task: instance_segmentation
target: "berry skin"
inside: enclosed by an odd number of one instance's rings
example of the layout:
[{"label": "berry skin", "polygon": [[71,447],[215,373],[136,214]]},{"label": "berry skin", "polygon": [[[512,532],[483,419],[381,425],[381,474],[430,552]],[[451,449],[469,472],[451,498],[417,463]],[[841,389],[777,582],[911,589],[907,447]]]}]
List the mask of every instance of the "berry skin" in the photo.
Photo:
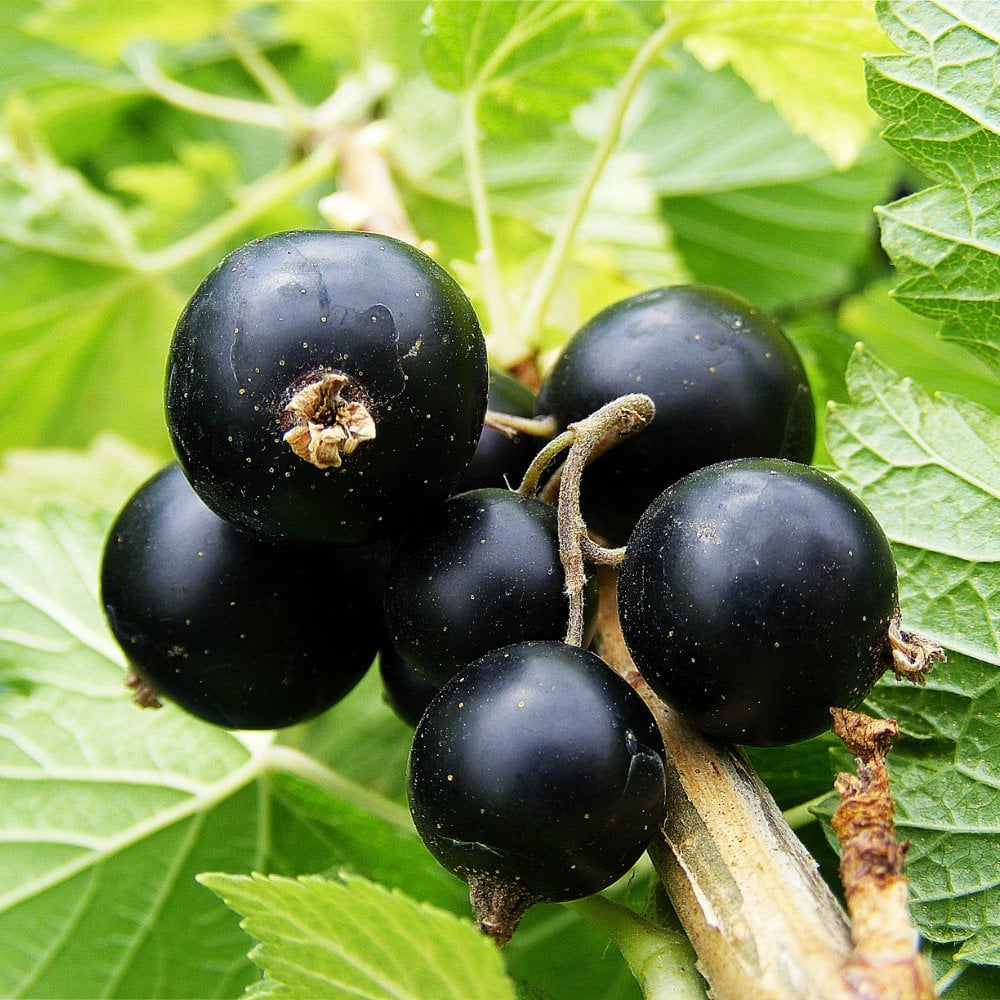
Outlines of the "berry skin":
[{"label": "berry skin", "polygon": [[665,491],[641,518],[629,542],[618,582],[619,611],[624,639],[640,671],[656,693],[704,732],[733,742],[754,745],[786,745],[818,734],[830,728],[830,707],[853,708],[863,700],[885,668],[889,629],[897,614],[896,572],[890,545],[874,517],[850,491],[823,473],[804,465],[776,459],[747,459],[714,465],[693,473]]},{"label": "berry skin", "polygon": [[379,651],[379,671],[383,686],[383,698],[399,719],[414,729],[428,704],[439,689],[439,685],[432,683],[407,664],[392,644],[386,642]]},{"label": "berry skin", "polygon": [[[506,490],[484,489],[453,496],[400,540],[390,566],[385,593],[385,616],[390,639],[407,663],[434,684],[443,685],[456,671],[488,652],[519,641],[564,638],[569,612],[559,551],[556,510],[550,505]],[[592,613],[597,607],[596,577],[589,582],[587,608]]]},{"label": "berry skin", "polygon": [[455,281],[425,254],[390,237],[355,232],[293,231],[255,240],[234,251],[203,281],[180,316],[170,349],[166,396],[168,425],[179,461],[197,493],[220,516],[249,531],[274,537],[358,545],[398,533],[417,511],[450,495],[475,451],[485,413],[488,376],[484,341],[473,308]]},{"label": "berry skin", "polygon": [[101,597],[110,627],[135,674],[159,693],[199,718],[218,725],[241,729],[273,729],[304,721],[331,707],[353,688],[373,661],[380,636],[380,585],[385,563],[385,546],[345,549],[275,543],[245,534],[211,512],[194,493],[177,465],[171,465],[140,487],[119,514],[107,537],[101,569]]},{"label": "berry skin", "polygon": [[573,337],[540,389],[537,412],[554,415],[563,428],[623,394],[641,392],[651,396],[657,412],[650,426],[597,459],[583,477],[582,508],[589,527],[617,546],[624,543],[642,512],[669,484],[700,467],[730,458],[775,456],[808,463],[814,449],[815,419],[807,378],[794,349],[779,328],[750,303],[731,292],[708,286],[688,285],[654,289],[616,303],[595,316]]},{"label": "berry skin", "polygon": [[[539,439],[522,433],[511,437],[491,427],[485,426],[472,459],[455,492],[491,487],[502,488],[516,488],[539,448]],[[529,388],[506,373],[491,368],[489,375],[488,409],[510,415],[529,418],[535,413],[536,396]]]},{"label": "berry skin", "polygon": [[[594,654],[559,642],[525,642],[492,652],[456,675],[433,699],[417,727],[408,767],[409,804],[416,828],[426,846],[443,866],[468,882],[482,929],[503,943],[526,906],[541,900],[569,900],[601,891],[622,876],[639,857],[665,817],[664,748],[655,720],[637,693]],[[499,898],[514,912],[491,913]]]}]

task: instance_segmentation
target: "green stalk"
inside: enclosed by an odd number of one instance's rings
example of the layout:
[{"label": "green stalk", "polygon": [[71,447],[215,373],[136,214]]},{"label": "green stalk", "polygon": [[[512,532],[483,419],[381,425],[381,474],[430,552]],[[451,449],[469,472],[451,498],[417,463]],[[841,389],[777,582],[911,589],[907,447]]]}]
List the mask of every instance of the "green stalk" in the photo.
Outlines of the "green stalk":
[{"label": "green stalk", "polygon": [[643,76],[662,51],[676,40],[679,34],[673,25],[665,23],[647,41],[636,55],[622,79],[617,90],[605,130],[580,180],[572,202],[553,241],[521,315],[520,332],[523,338],[535,337],[542,327],[545,317],[581,222],[589,206],[593,192],[611,155],[618,145],[627,109]]},{"label": "green stalk", "polygon": [[505,340],[513,328],[513,320],[497,257],[479,138],[478,117],[478,89],[472,89],[462,97],[462,148],[465,171],[469,188],[479,249],[474,258],[480,273],[483,295],[487,307],[488,332]]},{"label": "green stalk", "polygon": [[271,770],[295,775],[318,786],[334,796],[367,813],[386,821],[401,831],[413,833],[413,826],[409,811],[404,807],[344,777],[298,749],[282,745],[272,745],[266,752],[266,762]]},{"label": "green stalk", "polygon": [[706,1000],[706,984],[696,967],[697,958],[693,948],[682,930],[659,927],[629,909],[600,895],[596,895],[565,904],[606,934],[619,950],[647,1000]]},{"label": "green stalk", "polygon": [[161,250],[138,254],[134,269],[145,274],[160,274],[174,270],[205,254],[218,245],[227,241],[276,205],[292,198],[327,176],[338,158],[338,146],[333,140],[328,139],[318,145],[303,159],[293,165],[265,176],[246,188],[244,194],[233,207],[200,229]]},{"label": "green stalk", "polygon": [[783,811],[782,815],[788,825],[794,830],[807,826],[818,821],[818,817],[812,812],[813,808],[831,797],[828,791],[808,801]]}]

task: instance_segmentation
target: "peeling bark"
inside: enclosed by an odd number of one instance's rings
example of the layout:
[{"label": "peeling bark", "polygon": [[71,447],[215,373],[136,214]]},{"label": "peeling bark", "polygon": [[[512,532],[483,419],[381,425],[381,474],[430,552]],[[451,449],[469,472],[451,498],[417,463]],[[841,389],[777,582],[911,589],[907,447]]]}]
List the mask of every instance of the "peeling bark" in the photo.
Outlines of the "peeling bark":
[{"label": "peeling bark", "polygon": [[851,921],[853,949],[844,974],[858,1000],[931,1000],[935,995],[930,967],[919,951],[920,938],[910,918],[907,882],[902,870],[908,843],[899,843],[895,838],[894,809],[885,762],[892,741],[900,733],[895,720],[878,720],[844,709],[833,709],[834,731],[856,759],[857,775],[840,773],[834,785],[842,800],[831,821],[842,850],[840,870]]},{"label": "peeling bark", "polygon": [[680,919],[697,952],[699,970],[712,985],[713,1000],[858,1000],[842,973],[851,957],[852,943],[845,915],[808,854],[743,756],[736,749],[698,733],[653,694],[637,672],[622,639],[618,623],[613,570],[602,568],[602,594],[597,635],[601,655],[643,695],[657,718],[667,749],[668,819],[648,851]]}]

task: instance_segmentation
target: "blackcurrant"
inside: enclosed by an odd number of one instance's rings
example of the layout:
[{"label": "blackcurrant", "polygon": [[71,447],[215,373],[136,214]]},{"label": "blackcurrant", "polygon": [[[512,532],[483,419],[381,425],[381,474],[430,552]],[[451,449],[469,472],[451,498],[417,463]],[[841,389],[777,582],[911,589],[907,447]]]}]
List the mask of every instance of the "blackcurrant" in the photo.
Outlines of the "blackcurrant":
[{"label": "blackcurrant", "polygon": [[[459,669],[491,650],[529,639],[559,639],[566,635],[569,607],[559,549],[556,510],[548,504],[502,489],[483,489],[453,496],[400,539],[389,570],[385,593],[385,616],[390,638],[405,660],[428,680],[440,686]],[[591,615],[596,608],[596,577],[589,582],[585,603]]]},{"label": "blackcurrant", "polygon": [[554,415],[562,426],[579,420],[615,398],[638,391],[652,397],[657,415],[646,429],[598,458],[583,476],[582,507],[588,526],[615,544],[623,544],[642,512],[669,484],[697,468],[731,457],[783,457],[807,463],[813,454],[815,431],[813,406],[806,376],[795,351],[778,326],[742,297],[714,287],[691,285],[659,288],[633,296],[603,310],[574,335],[542,385],[538,400],[538,413]]},{"label": "blackcurrant", "polygon": [[284,727],[317,715],[348,694],[374,660],[382,629],[380,595],[387,556],[381,544],[357,549],[272,542],[243,533],[210,511],[195,494],[177,465],[171,465],[140,487],[123,508],[108,533],[101,569],[101,595],[108,622],[134,673],[155,691],[201,719],[230,728],[265,729]]},{"label": "blackcurrant", "polygon": [[897,578],[891,548],[877,521],[856,496],[826,474],[804,465],[777,459],[747,459],[701,468],[667,489],[640,519],[629,542],[617,586],[622,633],[638,668],[656,693],[703,731],[737,743],[778,746],[811,737],[829,728],[831,707],[853,708],[863,700],[887,665],[888,634],[897,612]]},{"label": "blackcurrant", "polygon": [[[487,425],[483,431],[472,459],[454,492],[459,492],[488,487],[517,487],[525,471],[539,449],[538,439],[522,433],[510,436]],[[529,388],[506,373],[491,368],[489,375],[488,408],[492,411],[524,418],[531,418],[535,412],[536,396]]]},{"label": "blackcurrant", "polygon": [[655,720],[638,694],[593,653],[558,642],[526,642],[492,652],[461,671],[431,701],[416,730],[408,768],[409,803],[418,834],[442,865],[468,882],[482,930],[504,941],[523,909],[534,902],[568,900],[598,892],[616,881],[636,862],[665,817],[664,747]]},{"label": "blackcurrant", "polygon": [[382,682],[384,700],[398,717],[411,727],[415,727],[430,701],[439,689],[439,685],[430,682],[406,662],[391,643],[386,642],[379,651],[379,671]]},{"label": "blackcurrant", "polygon": [[197,493],[217,514],[246,529],[276,537],[355,544],[393,535],[420,509],[449,496],[467,466],[480,435],[486,405],[488,376],[484,340],[473,308],[455,281],[425,254],[398,240],[366,233],[295,230],[256,240],[235,250],[201,283],[179,319],[170,348],[166,396],[168,424],[179,461]]}]

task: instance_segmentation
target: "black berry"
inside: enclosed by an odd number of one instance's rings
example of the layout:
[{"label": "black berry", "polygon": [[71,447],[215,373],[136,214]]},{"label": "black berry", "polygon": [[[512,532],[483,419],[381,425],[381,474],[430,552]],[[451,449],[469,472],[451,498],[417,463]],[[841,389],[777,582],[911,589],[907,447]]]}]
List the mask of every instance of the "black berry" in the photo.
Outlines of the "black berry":
[{"label": "black berry", "polygon": [[133,671],[146,686],[206,721],[231,728],[266,729],[285,727],[317,715],[349,693],[373,661],[382,629],[378,598],[385,555],[370,548],[350,549],[275,543],[245,534],[211,512],[194,493],[177,466],[172,464],[141,487],[125,505],[108,534],[101,570],[101,595],[108,622]]},{"label": "black berry", "polygon": [[776,456],[806,462],[812,457],[815,432],[814,413],[806,376],[793,347],[779,328],[744,298],[717,288],[696,285],[666,287],[639,294],[611,306],[590,320],[571,340],[539,391],[538,412],[554,415],[562,426],[579,420],[618,396],[641,391],[652,398],[657,412],[650,426],[597,459],[583,477],[582,507],[589,526],[615,544],[623,544],[642,512],[667,485],[696,469],[726,458]]},{"label": "black berry", "polygon": [[774,459],[720,463],[691,474],[667,490],[641,518],[630,540],[618,584],[621,625],[630,653],[651,687],[703,731],[734,742],[758,745],[785,745],[829,729],[831,707],[855,708],[887,667],[888,633],[897,611],[896,571],[890,546],[875,518],[850,491],[822,472],[800,464]]},{"label": "black berry", "polygon": [[451,494],[475,450],[486,406],[487,374],[485,346],[474,310],[455,281],[426,255],[403,242],[363,232],[298,231],[272,235],[235,250],[202,282],[180,317],[170,350],[166,399],[168,423],[180,464],[199,495],[217,514],[248,530],[277,537],[355,544],[396,534],[416,512]]},{"label": "black berry", "polygon": [[[486,489],[455,495],[402,537],[394,554],[385,591],[385,615],[390,638],[405,660],[428,680],[440,686],[458,670],[489,651],[523,640],[560,639],[566,635],[569,607],[559,549],[556,511],[551,505],[506,490]],[[589,583],[587,607],[592,614],[596,607],[596,577]]]},{"label": "black berry", "polygon": [[528,642],[495,651],[460,672],[433,698],[416,730],[408,771],[409,802],[415,825],[426,846],[445,867],[469,883],[481,928],[503,942],[525,907],[538,900],[570,900],[602,890],[623,875],[640,856],[665,816],[664,747],[653,717],[637,693],[594,654],[559,642]]}]

